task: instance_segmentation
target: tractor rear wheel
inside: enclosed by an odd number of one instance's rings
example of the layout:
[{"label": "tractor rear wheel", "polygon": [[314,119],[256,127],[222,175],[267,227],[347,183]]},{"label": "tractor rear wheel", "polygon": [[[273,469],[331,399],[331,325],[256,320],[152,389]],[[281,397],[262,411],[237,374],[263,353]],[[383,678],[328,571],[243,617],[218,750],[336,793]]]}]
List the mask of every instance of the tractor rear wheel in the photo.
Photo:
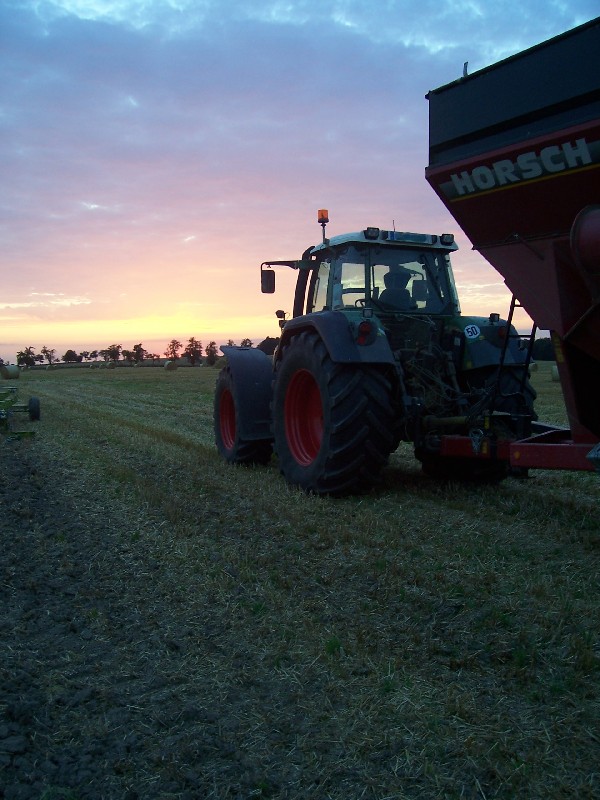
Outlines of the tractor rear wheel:
[{"label": "tractor rear wheel", "polygon": [[395,418],[390,380],[382,369],[374,365],[333,363],[321,338],[315,332],[304,332],[295,337],[284,348],[276,372],[273,399],[273,416],[275,447],[281,472],[290,484],[320,495],[338,495],[366,490],[374,484],[395,445],[394,426]]},{"label": "tractor rear wheel", "polygon": [[270,459],[272,452],[272,444],[270,440],[244,440],[240,436],[232,373],[229,367],[225,367],[220,373],[217,379],[214,404],[214,420],[215,440],[217,448],[222,457],[229,463],[246,464],[266,464]]}]

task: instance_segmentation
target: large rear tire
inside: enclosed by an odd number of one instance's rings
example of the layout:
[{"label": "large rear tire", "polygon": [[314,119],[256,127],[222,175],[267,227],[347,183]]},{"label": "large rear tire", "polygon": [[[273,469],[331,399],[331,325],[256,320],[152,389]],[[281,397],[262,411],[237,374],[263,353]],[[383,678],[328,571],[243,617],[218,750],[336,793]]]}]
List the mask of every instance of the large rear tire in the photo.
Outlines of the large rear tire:
[{"label": "large rear tire", "polygon": [[283,350],[276,372],[273,400],[273,418],[275,447],[281,472],[290,484],[320,495],[339,495],[367,490],[375,483],[395,444],[391,383],[382,368],[372,365],[334,363],[317,333],[305,332],[293,338]]},{"label": "large rear tire", "polygon": [[238,413],[236,405],[233,378],[230,367],[225,367],[219,374],[215,388],[214,417],[215,443],[220,454],[228,463],[243,464],[265,464],[270,460],[272,452],[272,444],[270,440],[245,440],[241,438],[239,430]]}]

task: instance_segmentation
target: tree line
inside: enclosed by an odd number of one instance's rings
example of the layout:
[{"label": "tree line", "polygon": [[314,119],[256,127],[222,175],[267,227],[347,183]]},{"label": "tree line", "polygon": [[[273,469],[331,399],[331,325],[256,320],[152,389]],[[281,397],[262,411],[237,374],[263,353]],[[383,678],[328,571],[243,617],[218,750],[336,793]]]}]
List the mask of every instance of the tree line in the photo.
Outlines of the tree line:
[{"label": "tree line", "polygon": [[[25,347],[16,353],[16,363],[20,366],[33,366],[44,363],[51,365],[57,363],[78,363],[101,360],[106,362],[123,360],[133,365],[148,360],[156,361],[161,359],[161,354],[154,353],[144,348],[142,343],[137,343],[130,349],[126,349],[120,344],[112,344],[103,349],[77,352],[73,349],[67,349],[63,356],[58,356],[55,348],[50,348],[44,345],[38,354],[33,346]],[[187,358],[192,366],[203,363],[213,367],[220,355],[219,348],[215,341],[210,341],[203,349],[202,342],[191,336],[185,345],[173,338],[167,345],[163,355],[170,360],[177,360],[183,357]],[[246,338],[239,343],[243,347],[252,347],[253,343],[250,339]],[[227,341],[227,346],[235,346],[235,342],[231,339]]]},{"label": "tree line", "polygon": [[[31,366],[45,362],[49,365],[56,363],[81,363],[85,361],[95,361],[99,359],[107,362],[123,360],[133,365],[146,360],[159,361],[162,356],[145,349],[140,342],[130,349],[123,348],[122,344],[113,344],[104,349],[78,352],[69,348],[61,357],[57,356],[55,349],[43,346],[38,354],[33,347],[25,347],[17,353],[17,364],[21,366]],[[163,355],[173,361],[185,356],[192,366],[203,363],[213,367],[220,355],[219,348],[214,341],[210,341],[203,349],[202,343],[194,337],[190,337],[185,346],[174,338],[167,345]],[[532,354],[533,359],[538,361],[555,360],[554,348],[551,338],[539,338],[534,343]],[[268,337],[257,345],[257,349],[261,349],[268,355],[272,355],[279,340],[273,337]],[[239,342],[241,347],[252,347],[253,343],[248,337]],[[229,339],[226,346],[236,346],[234,341]]]}]

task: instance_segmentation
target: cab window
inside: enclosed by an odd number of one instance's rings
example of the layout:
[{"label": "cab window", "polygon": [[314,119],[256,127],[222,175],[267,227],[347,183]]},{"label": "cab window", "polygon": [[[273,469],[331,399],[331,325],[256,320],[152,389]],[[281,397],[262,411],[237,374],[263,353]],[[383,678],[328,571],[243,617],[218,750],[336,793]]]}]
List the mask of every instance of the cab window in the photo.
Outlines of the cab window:
[{"label": "cab window", "polygon": [[420,253],[413,250],[401,251],[386,250],[375,254],[379,256],[372,261],[371,272],[372,298],[386,308],[405,311],[422,311],[428,313],[443,313],[450,299],[447,290],[443,256],[433,253]]},{"label": "cab window", "polygon": [[364,305],[367,295],[365,262],[364,255],[351,246],[340,252],[333,264],[333,276],[332,309],[353,308]]},{"label": "cab window", "polygon": [[325,260],[320,262],[318,269],[314,269],[311,279],[307,307],[307,313],[322,311],[327,309],[327,293],[331,268],[330,261]]}]

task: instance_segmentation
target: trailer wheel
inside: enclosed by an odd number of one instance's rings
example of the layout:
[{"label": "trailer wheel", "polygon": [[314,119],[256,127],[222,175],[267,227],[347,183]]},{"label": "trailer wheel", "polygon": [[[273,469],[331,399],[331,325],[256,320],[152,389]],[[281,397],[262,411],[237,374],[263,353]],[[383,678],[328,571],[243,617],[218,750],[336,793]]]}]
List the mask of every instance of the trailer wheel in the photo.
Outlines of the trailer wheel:
[{"label": "trailer wheel", "polygon": [[290,484],[320,495],[337,495],[369,489],[376,481],[395,445],[394,426],[395,417],[391,399],[391,384],[384,371],[374,365],[341,364],[332,362],[320,337],[314,332],[304,332],[293,338],[284,348],[276,371],[273,401],[273,416],[275,447],[281,472]]},{"label": "trailer wheel", "polygon": [[28,409],[29,419],[32,421],[39,421],[41,416],[40,406],[40,402],[39,398],[35,397],[30,397],[28,403]]},{"label": "trailer wheel", "polygon": [[217,379],[214,404],[214,420],[215,440],[217,448],[222,457],[229,463],[242,464],[266,464],[270,459],[272,452],[272,444],[270,440],[245,440],[240,437],[232,374],[229,367],[225,367],[220,373]]}]

